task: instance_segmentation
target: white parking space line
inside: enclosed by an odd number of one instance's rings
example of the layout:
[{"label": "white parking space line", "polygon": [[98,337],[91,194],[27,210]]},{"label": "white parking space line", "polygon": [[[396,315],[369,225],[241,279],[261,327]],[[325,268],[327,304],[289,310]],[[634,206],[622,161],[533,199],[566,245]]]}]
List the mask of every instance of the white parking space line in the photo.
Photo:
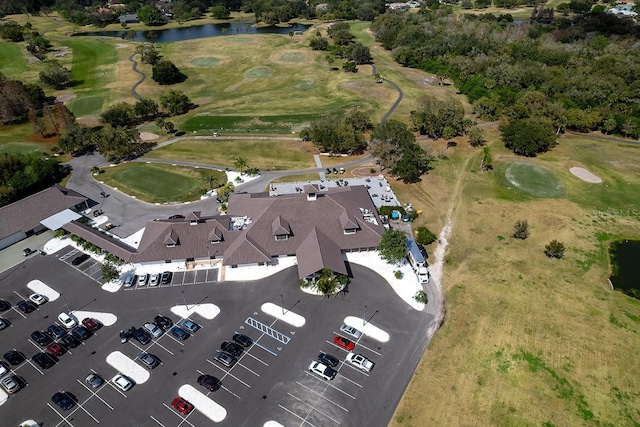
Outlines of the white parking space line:
[{"label": "white parking space line", "polygon": [[171,407],[165,403],[163,403],[163,406],[169,410],[171,412],[177,416],[181,419],[181,422],[177,425],[179,426],[186,422],[188,424],[193,427],[195,427],[195,425],[188,421],[186,417],[183,416],[174,410],[175,409]]},{"label": "white parking space line", "polygon": [[27,300],[27,298],[23,296],[19,293],[14,290],[13,293],[17,295],[20,299],[25,300]]},{"label": "white parking space line", "polygon": [[62,421],[57,424],[56,423],[56,427],[60,426],[63,423],[67,423],[69,426],[74,427],[74,426],[71,422],[66,419],[72,415],[70,413],[69,416],[65,417],[49,403],[47,403],[47,406],[51,408],[62,420]]},{"label": "white parking space line", "polygon": [[224,374],[220,380],[224,379],[227,375],[235,379],[239,382],[246,386],[246,387],[251,388],[250,385],[241,380],[232,374],[231,373],[230,371],[226,371],[220,366],[216,363],[208,359],[207,358],[207,362],[221,370]]},{"label": "white parking space line", "polygon": [[[266,347],[257,342],[256,343],[255,340],[253,345],[277,357],[278,355],[278,354]],[[260,336],[264,336],[264,334]]]},{"label": "white parking space line", "polygon": [[109,386],[120,394],[124,397],[127,398],[127,395],[120,390],[116,387],[115,386],[110,380],[105,379],[105,382],[107,382]]},{"label": "white parking space line", "polygon": [[[174,354],[174,353],[165,347],[161,344],[159,343],[159,339],[153,341],[153,344],[158,346],[164,350],[168,353],[173,356]],[[149,348],[152,347],[151,345]],[[161,336],[160,338],[162,338]]]},{"label": "white parking space line", "polygon": [[165,336],[166,336],[182,346],[184,346],[184,343],[174,337],[170,334],[169,335],[168,330],[165,334]]},{"label": "white parking space line", "polygon": [[316,407],[317,403],[316,401],[316,404],[312,404],[298,398],[290,393],[287,394],[304,405],[311,407],[311,410],[307,416],[308,417],[311,413],[311,412],[315,411],[329,419],[339,425],[341,424],[340,422]]},{"label": "white parking space line", "polygon": [[[112,406],[103,399],[94,391],[90,388],[88,387],[82,382],[78,379],[75,380],[80,384],[88,391],[92,394],[92,396],[97,398],[104,403],[107,407],[113,411],[114,409]],[[97,390],[99,391],[106,385],[104,384]]]},{"label": "white parking space line", "polygon": [[[221,388],[229,393],[235,397],[239,400],[241,400],[240,396],[239,396],[223,385],[221,385]],[[199,370],[197,370],[195,371],[201,375],[205,375],[205,373]],[[206,395],[208,396],[211,392],[210,392]]]},{"label": "white parking space line", "polygon": [[150,418],[154,420],[157,424],[163,427],[165,427],[164,424],[163,424],[154,417],[151,414]]},{"label": "white parking space line", "polygon": [[14,306],[13,306],[10,308],[18,314],[25,319],[26,319],[26,316]]},{"label": "white parking space line", "polygon": [[294,416],[302,421],[302,422],[301,426],[305,424],[307,424],[313,427],[317,427],[315,425],[309,422],[304,418],[301,417],[292,411],[285,407],[280,404],[278,406],[282,409]]},{"label": "white parking space line", "polygon": [[238,362],[238,363],[235,364],[238,365],[242,367],[253,374],[258,377],[260,377],[260,375],[254,371],[242,364]]},{"label": "white parking space line", "polygon": [[128,342],[135,347],[141,352],[144,352],[145,350],[133,341],[132,337],[131,339],[128,339]]},{"label": "white parking space line", "polygon": [[357,346],[358,346],[362,347],[367,350],[377,355],[378,356],[382,356],[382,354],[362,344],[361,345],[358,339]]},{"label": "white parking space line", "polygon": [[269,365],[265,362],[252,354],[248,352],[251,349],[249,348],[245,354],[246,355],[263,364],[263,365],[268,367]]},{"label": "white parking space line", "polygon": [[[337,387],[330,383],[322,380],[318,377],[306,371],[304,371],[305,374],[317,380],[322,382],[328,386],[340,392],[353,399],[353,401],[357,399],[352,395]],[[343,376],[342,376],[342,378],[347,378]]]},{"label": "white parking space line", "polygon": [[[99,420],[92,415],[89,411],[84,408],[83,404],[87,402],[90,398],[89,396],[84,402],[80,403],[78,403],[78,408],[81,409],[92,418],[95,422],[99,424]],[[71,415],[78,410],[76,409],[70,414]]]},{"label": "white parking space line", "polygon": [[320,393],[306,386],[298,381],[296,381],[296,383],[313,393],[318,395],[321,398],[344,410],[345,412],[349,412],[348,409],[335,402],[324,396],[324,392]]},{"label": "white parking space line", "polygon": [[344,361],[341,361],[342,366],[345,366],[365,376],[369,377],[369,374],[360,369],[353,366],[349,363],[345,363]]},{"label": "white parking space line", "polygon": [[343,375],[341,375],[341,378],[343,378],[355,385],[359,387],[359,388],[363,388],[361,387],[363,386],[358,383],[354,381]]},{"label": "white parking space line", "polygon": [[42,347],[41,347],[33,342],[29,337],[28,342],[30,343],[37,349],[41,352],[42,352]]},{"label": "white parking space line", "polygon": [[[33,367],[35,369],[42,375],[44,376],[44,372],[41,370],[36,366],[32,363],[30,359],[26,358],[25,361],[27,363]],[[21,367],[25,365],[24,361],[23,364],[22,364],[16,368],[16,370]]]}]

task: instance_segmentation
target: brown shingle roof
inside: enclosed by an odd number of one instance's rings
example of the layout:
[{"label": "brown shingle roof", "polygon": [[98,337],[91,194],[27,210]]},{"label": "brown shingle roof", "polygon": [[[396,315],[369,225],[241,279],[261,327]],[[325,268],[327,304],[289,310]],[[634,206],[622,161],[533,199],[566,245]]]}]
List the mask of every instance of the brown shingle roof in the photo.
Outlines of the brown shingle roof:
[{"label": "brown shingle roof", "polygon": [[330,239],[315,227],[314,227],[301,243],[296,252],[298,267],[299,278],[302,279],[325,268],[331,269],[335,272],[346,275],[348,274],[343,255],[339,247]]},{"label": "brown shingle roof", "polygon": [[271,262],[271,257],[252,239],[245,233],[241,233],[223,254],[223,265],[237,265],[258,263],[265,262]]},{"label": "brown shingle roof", "polygon": [[188,221],[199,221],[201,217],[201,212],[199,211],[193,211],[187,215],[185,219]]},{"label": "brown shingle roof", "polygon": [[64,225],[63,228],[69,232],[82,238],[87,241],[96,245],[102,249],[122,259],[126,262],[129,262],[136,250],[121,241],[104,234],[98,230],[76,221],[72,221]]},{"label": "brown shingle roof", "polygon": [[170,230],[165,236],[163,243],[168,246],[171,245],[178,245],[179,243],[179,238],[175,230]]},{"label": "brown shingle roof", "polygon": [[20,231],[29,231],[39,226],[41,221],[59,212],[85,202],[87,198],[76,192],[59,185],[55,185],[51,187],[6,206],[0,208],[0,239],[14,234]]},{"label": "brown shingle roof", "polygon": [[287,235],[291,234],[291,229],[289,223],[285,219],[280,216],[277,216],[272,223],[272,236],[283,235]]}]

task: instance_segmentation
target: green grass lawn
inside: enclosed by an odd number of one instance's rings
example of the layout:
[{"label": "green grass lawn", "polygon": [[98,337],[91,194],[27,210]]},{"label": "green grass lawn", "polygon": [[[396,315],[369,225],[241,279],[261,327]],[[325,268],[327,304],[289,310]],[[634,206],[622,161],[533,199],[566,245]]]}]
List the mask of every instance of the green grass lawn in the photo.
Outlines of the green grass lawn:
[{"label": "green grass lawn", "polygon": [[511,163],[506,167],[504,174],[510,186],[518,190],[535,197],[560,197],[563,193],[563,189],[555,175],[549,170],[531,163],[519,161]]},{"label": "green grass lawn", "polygon": [[0,42],[0,70],[7,78],[14,79],[20,76],[20,74],[28,69],[27,63],[24,59],[22,49],[22,45],[17,43],[2,41],[4,42]]},{"label": "green grass lawn", "polygon": [[219,171],[209,170],[159,164],[151,164],[132,162],[104,169],[104,173],[97,175],[97,179],[127,194],[148,202],[157,203],[196,201],[207,190],[205,178],[209,176],[214,176],[220,186],[226,183],[226,173]]},{"label": "green grass lawn", "polygon": [[149,152],[145,157],[190,161],[213,164],[228,167],[233,167],[234,158],[242,157],[246,159],[250,167],[256,167],[264,171],[273,170],[295,170],[315,167],[313,156],[315,152],[309,143],[291,141],[251,140],[233,140],[215,139],[213,140],[183,140]]},{"label": "green grass lawn", "polygon": [[98,96],[87,96],[89,97],[77,98],[69,101],[67,105],[70,110],[78,117],[93,114],[99,113],[101,110],[105,100],[104,97]]},{"label": "green grass lawn", "polygon": [[192,117],[185,121],[181,128],[185,131],[190,132],[196,131],[199,132],[217,131],[247,133],[248,131],[262,133],[274,133],[278,134],[291,133],[293,129],[298,129],[309,124],[318,115],[312,114],[293,114],[291,115],[257,116],[217,116],[200,115]]}]

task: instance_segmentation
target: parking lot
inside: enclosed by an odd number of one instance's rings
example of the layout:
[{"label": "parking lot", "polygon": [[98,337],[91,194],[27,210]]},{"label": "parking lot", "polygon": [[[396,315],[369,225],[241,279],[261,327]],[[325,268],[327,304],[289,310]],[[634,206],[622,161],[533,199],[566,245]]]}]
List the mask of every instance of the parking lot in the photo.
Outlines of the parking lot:
[{"label": "parking lot", "polygon": [[[95,279],[87,270],[95,266],[92,259],[78,269],[69,264],[78,254],[60,251],[57,256],[34,257],[17,267],[0,275],[0,296],[13,306],[0,316],[12,325],[0,332],[0,356],[13,348],[25,354],[28,360],[10,368],[24,381],[24,388],[12,395],[0,407],[0,417],[5,425],[16,425],[23,419],[32,418],[47,425],[84,427],[98,424],[125,426],[215,426],[207,412],[196,408],[185,416],[170,405],[185,385],[192,386],[226,411],[220,426],[261,426],[271,419],[285,426],[386,426],[427,344],[419,326],[429,323],[428,315],[409,309],[373,271],[352,265],[354,277],[348,294],[328,299],[303,294],[298,288],[295,267],[254,283],[217,283],[217,269],[175,273],[170,283],[156,287],[154,291],[105,293],[95,286]],[[57,322],[57,315],[66,309],[67,302],[71,309],[116,314],[117,322],[96,331],[95,335],[60,356],[57,364],[48,369],[41,369],[29,358],[43,348],[29,338],[31,333]],[[204,302],[216,305],[221,312],[211,321],[195,313],[190,318],[202,328],[182,342],[167,332],[143,345],[130,337],[126,343],[120,343],[119,332],[151,322],[158,313],[175,321],[181,320],[172,311],[172,307],[183,305],[185,300],[189,305]],[[149,378],[124,393],[109,381],[119,372],[106,358],[117,351],[133,361],[142,352],[151,353],[162,362],[155,369],[140,368],[149,372]],[[362,315],[363,300],[369,307],[371,322],[391,335],[390,342],[382,343],[364,335],[355,340],[339,330],[346,316]],[[32,313],[26,314],[15,308],[15,304],[33,292],[25,286],[33,279],[41,280],[61,294],[61,298],[44,304]],[[223,341],[231,341],[235,333],[247,334],[254,342],[241,353],[232,367],[226,367],[213,358]],[[333,339],[337,335],[352,339],[355,345],[354,352],[362,354],[376,364],[371,373],[364,372],[345,362],[347,351],[335,345]],[[334,380],[326,380],[307,369],[320,352],[328,353],[339,359]],[[280,305],[282,300],[286,309],[305,317],[305,326],[295,327],[262,311],[262,303],[269,302]],[[60,389],[73,394],[76,405],[66,412],[51,401],[51,396]],[[221,389],[211,392],[197,384],[198,376],[207,374],[221,380]],[[95,389],[84,381],[90,372],[98,373],[106,382]]]},{"label": "parking lot", "polygon": [[90,257],[82,262],[82,256],[86,254],[71,246],[68,246],[58,251],[55,256],[61,261],[73,268],[74,268],[89,278],[97,282],[101,285],[105,283],[102,274],[102,263]]},{"label": "parking lot", "polygon": [[211,284],[217,282],[218,278],[218,268],[210,268],[208,269],[202,269],[185,271],[173,272],[171,274],[171,279],[168,283],[163,283],[159,280],[157,286],[151,286],[148,278],[145,284],[138,283],[139,275],[134,275],[132,287],[123,287],[124,291],[155,289],[168,287]]}]

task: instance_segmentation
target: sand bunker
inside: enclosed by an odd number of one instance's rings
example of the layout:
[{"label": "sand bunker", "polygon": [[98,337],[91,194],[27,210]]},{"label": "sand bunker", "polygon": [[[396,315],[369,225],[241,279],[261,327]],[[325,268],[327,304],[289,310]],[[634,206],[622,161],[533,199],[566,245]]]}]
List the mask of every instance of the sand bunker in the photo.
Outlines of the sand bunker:
[{"label": "sand bunker", "polygon": [[159,138],[159,135],[153,133],[147,132],[140,132],[140,134],[139,135],[141,140],[146,141],[150,141],[155,140]]},{"label": "sand bunker", "polygon": [[61,95],[56,97],[56,101],[59,102],[66,104],[69,101],[76,98],[76,95],[72,94],[69,94],[65,95]]},{"label": "sand bunker", "polygon": [[130,47],[129,46],[129,45],[125,43],[120,43],[116,44],[116,46],[117,49],[122,49]]},{"label": "sand bunker", "polygon": [[591,183],[597,184],[598,183],[602,183],[602,179],[588,170],[584,168],[580,167],[573,167],[569,169],[573,175],[586,182]]}]

